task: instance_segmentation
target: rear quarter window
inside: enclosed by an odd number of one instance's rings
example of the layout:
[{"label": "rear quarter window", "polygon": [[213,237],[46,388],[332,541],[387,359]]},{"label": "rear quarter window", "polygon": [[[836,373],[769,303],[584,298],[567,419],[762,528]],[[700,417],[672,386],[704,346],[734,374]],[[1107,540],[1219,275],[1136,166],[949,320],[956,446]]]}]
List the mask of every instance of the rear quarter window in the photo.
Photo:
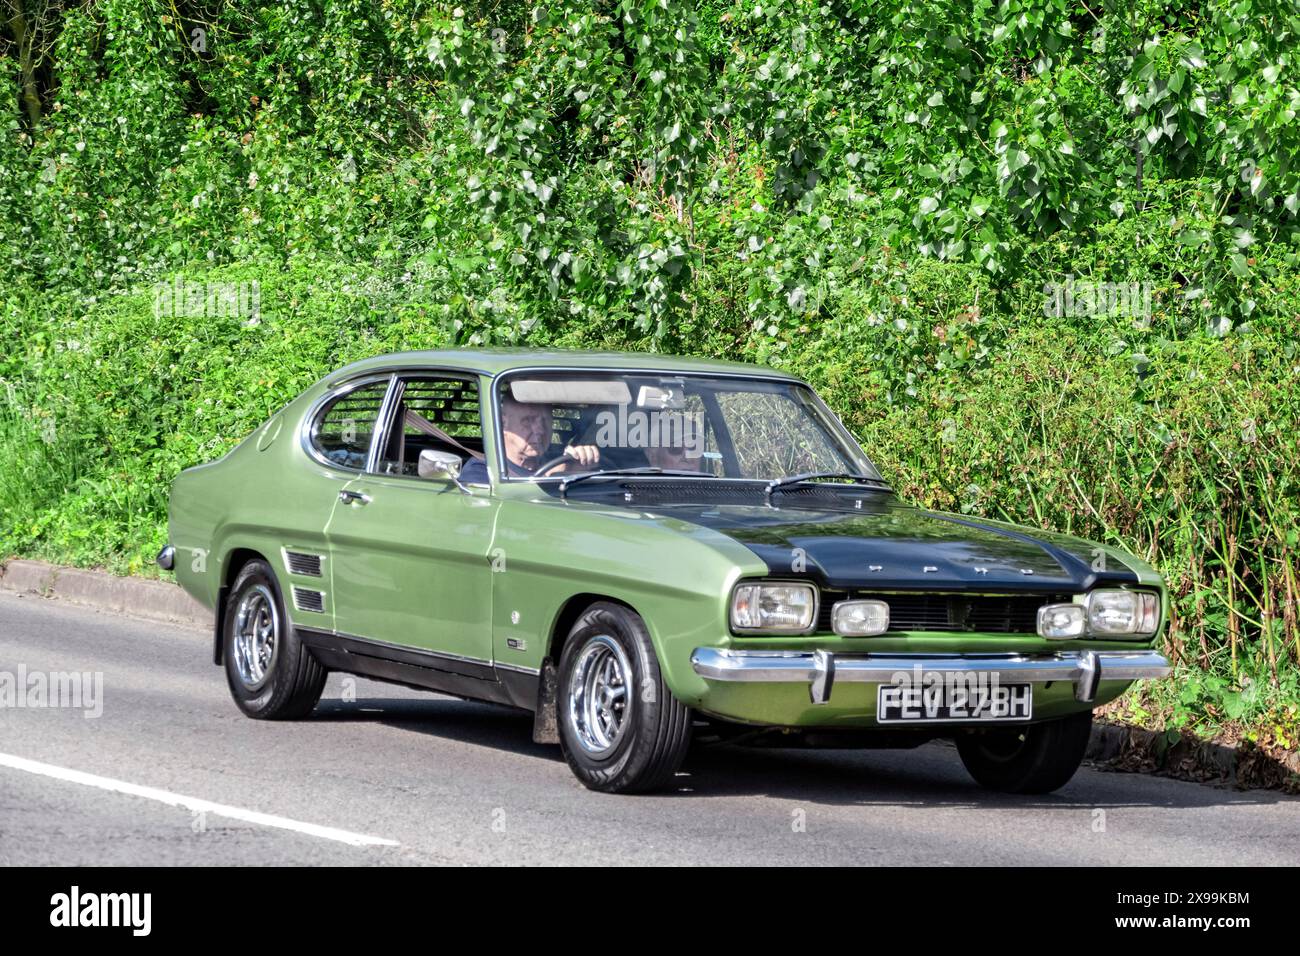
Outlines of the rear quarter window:
[{"label": "rear quarter window", "polygon": [[334,398],[317,411],[311,427],[310,443],[317,456],[340,467],[359,470],[364,470],[380,409],[388,388],[388,379],[361,385]]}]

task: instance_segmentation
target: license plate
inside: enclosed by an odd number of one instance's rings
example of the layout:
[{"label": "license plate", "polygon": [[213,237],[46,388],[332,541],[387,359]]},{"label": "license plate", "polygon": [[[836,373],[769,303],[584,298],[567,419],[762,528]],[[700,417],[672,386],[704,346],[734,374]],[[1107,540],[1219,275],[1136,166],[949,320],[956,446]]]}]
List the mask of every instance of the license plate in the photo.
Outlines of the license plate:
[{"label": "license plate", "polygon": [[991,686],[957,686],[938,680],[931,687],[924,684],[884,684],[878,688],[877,720],[882,723],[898,723],[943,722],[948,723],[1025,721],[1032,718],[1032,687],[1028,684],[1011,684]]}]

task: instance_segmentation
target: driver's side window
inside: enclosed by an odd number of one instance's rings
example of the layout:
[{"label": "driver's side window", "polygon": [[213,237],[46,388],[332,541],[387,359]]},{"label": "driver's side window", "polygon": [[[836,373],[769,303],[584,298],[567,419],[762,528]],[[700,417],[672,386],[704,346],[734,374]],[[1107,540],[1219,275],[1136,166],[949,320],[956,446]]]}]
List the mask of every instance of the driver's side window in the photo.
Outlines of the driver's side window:
[{"label": "driver's side window", "polygon": [[385,433],[384,446],[379,456],[377,470],[382,474],[418,477],[421,451],[435,451],[460,457],[462,468],[473,460],[482,458],[483,445],[477,381],[472,376],[438,375],[404,376],[399,381],[399,389]]}]

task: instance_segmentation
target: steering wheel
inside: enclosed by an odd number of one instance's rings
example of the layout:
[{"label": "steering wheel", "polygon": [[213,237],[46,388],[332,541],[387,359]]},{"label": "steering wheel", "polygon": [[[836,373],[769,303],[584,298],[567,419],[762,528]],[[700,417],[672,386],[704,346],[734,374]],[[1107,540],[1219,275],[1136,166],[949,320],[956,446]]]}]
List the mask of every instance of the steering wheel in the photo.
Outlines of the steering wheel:
[{"label": "steering wheel", "polygon": [[551,459],[544,463],[534,470],[533,477],[544,477],[550,470],[567,461],[578,461],[570,455],[565,454]]}]

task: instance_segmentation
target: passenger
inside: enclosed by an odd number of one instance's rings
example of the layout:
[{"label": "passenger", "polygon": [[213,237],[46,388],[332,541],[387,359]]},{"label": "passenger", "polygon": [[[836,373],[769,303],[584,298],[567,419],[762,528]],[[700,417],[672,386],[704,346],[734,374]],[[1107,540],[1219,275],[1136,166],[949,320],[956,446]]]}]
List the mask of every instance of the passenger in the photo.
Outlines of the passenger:
[{"label": "passenger", "polygon": [[648,447],[644,449],[647,460],[651,466],[666,470],[698,472],[704,470],[703,443],[695,440],[699,435],[695,422],[687,418],[679,435],[681,440],[673,444]]}]

